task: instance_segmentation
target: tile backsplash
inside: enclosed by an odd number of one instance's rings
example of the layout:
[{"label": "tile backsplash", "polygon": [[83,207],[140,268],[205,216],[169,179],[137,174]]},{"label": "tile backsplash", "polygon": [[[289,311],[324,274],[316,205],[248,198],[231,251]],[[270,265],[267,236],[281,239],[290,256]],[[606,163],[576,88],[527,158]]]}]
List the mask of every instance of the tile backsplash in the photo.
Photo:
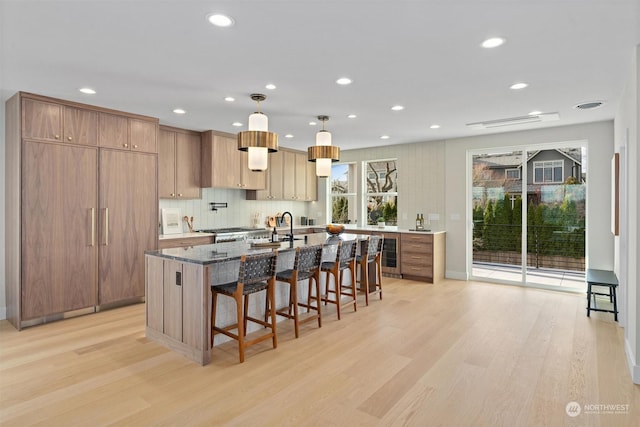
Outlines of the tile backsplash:
[{"label": "tile backsplash", "polygon": [[[159,204],[160,209],[165,208],[179,208],[182,216],[194,216],[194,230],[238,226],[252,226],[254,215],[259,213],[261,218],[260,224],[266,227],[266,220],[268,216],[287,211],[292,212],[294,219],[294,226],[300,225],[300,217],[304,216],[315,219],[316,224],[322,224],[326,222],[321,212],[320,204],[316,202],[286,201],[262,201],[246,200],[245,190],[210,188],[202,188],[202,199],[184,200],[160,199]],[[216,211],[210,210],[209,202],[228,203],[228,208],[220,208]],[[188,232],[187,224],[183,221],[183,231]]]}]

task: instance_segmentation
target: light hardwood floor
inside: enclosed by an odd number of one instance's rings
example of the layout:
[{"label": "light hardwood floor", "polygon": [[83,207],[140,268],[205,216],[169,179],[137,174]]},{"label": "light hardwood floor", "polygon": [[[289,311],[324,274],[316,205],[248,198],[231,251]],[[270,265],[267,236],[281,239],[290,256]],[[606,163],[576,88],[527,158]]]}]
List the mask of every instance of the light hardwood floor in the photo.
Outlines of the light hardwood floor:
[{"label": "light hardwood floor", "polygon": [[[279,347],[273,351],[270,341],[249,348],[245,364],[238,364],[237,345],[231,342],[213,349],[213,363],[203,368],[144,337],[144,304],[136,305],[16,331],[5,321],[0,322],[0,426],[168,425],[316,426],[395,425],[428,426],[539,426],[638,426],[640,422],[640,387],[631,383],[623,348],[623,332],[606,312],[585,317],[585,296],[484,283],[448,281],[436,285],[384,278],[384,300],[374,299],[368,307],[359,306],[357,313],[347,309],[339,322],[329,307],[320,330],[313,322],[302,325],[300,339],[294,339],[290,320],[279,323]],[[629,405],[622,414],[586,413],[587,405]],[[564,410],[571,400],[582,405],[582,414],[572,418]]]}]

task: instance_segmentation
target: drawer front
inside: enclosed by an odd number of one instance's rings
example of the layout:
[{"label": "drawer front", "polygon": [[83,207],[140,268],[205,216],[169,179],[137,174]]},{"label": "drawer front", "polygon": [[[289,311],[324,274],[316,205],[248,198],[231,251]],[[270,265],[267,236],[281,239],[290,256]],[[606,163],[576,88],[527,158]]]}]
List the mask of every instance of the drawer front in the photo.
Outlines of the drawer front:
[{"label": "drawer front", "polygon": [[402,244],[409,243],[414,243],[432,245],[433,241],[433,235],[428,234],[426,235],[403,233],[402,236]]},{"label": "drawer front", "polygon": [[408,252],[412,252],[426,254],[431,255],[433,246],[434,245],[421,242],[405,242],[403,239],[402,244],[402,253]]},{"label": "drawer front", "polygon": [[204,236],[202,237],[189,238],[177,239],[164,239],[159,241],[159,248],[162,249],[178,247],[187,247],[192,246],[209,244],[213,244],[213,236]]},{"label": "drawer front", "polygon": [[414,253],[410,253],[402,252],[402,266],[411,266],[428,267],[432,267],[433,263],[432,257],[420,254]]},{"label": "drawer front", "polygon": [[433,277],[433,271],[432,266],[429,266],[407,265],[403,263],[402,270],[402,274],[412,276],[429,277]]}]

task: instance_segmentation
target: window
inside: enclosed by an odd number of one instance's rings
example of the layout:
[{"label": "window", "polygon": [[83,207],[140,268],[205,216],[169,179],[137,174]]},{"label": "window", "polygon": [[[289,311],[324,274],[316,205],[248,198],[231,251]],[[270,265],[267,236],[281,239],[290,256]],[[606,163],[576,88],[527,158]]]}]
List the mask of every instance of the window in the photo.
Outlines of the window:
[{"label": "window", "polygon": [[563,172],[564,160],[555,160],[553,161],[542,161],[534,162],[534,183],[563,183]]},{"label": "window", "polygon": [[366,191],[365,198],[367,218],[366,222],[369,226],[376,224],[379,218],[384,218],[387,225],[397,225],[397,162],[395,158],[390,160],[378,160],[366,162],[363,165],[366,172]]},{"label": "window", "polygon": [[520,169],[516,168],[511,168],[513,169],[506,169],[505,171],[505,175],[506,179],[510,179],[519,180],[520,178]]},{"label": "window", "polygon": [[342,224],[355,223],[357,218],[356,164],[351,163],[349,164],[336,164],[332,165],[331,178],[331,223]]}]

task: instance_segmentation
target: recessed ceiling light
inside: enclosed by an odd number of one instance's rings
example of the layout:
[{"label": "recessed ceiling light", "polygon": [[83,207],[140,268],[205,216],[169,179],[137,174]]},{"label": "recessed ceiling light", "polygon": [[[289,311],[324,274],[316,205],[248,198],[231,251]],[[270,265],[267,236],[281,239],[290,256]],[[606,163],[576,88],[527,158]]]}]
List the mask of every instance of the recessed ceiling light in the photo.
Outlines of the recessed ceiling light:
[{"label": "recessed ceiling light", "polygon": [[270,83],[266,85],[265,88],[269,90],[273,90],[277,88],[276,87],[274,84]]},{"label": "recessed ceiling light", "polygon": [[385,140],[391,138],[387,135],[383,135],[379,137],[381,138],[379,139],[381,139]]},{"label": "recessed ceiling light", "polygon": [[292,138],[295,136],[291,134],[287,134],[286,133],[285,138]]},{"label": "recessed ceiling light", "polygon": [[352,83],[352,80],[349,78],[345,77],[341,77],[336,80],[336,83],[340,85],[348,85]]},{"label": "recessed ceiling light", "polygon": [[208,21],[215,26],[220,27],[229,27],[234,25],[235,21],[230,17],[226,15],[220,14],[211,14],[207,16]]},{"label": "recessed ceiling light", "polygon": [[439,129],[440,127],[440,125],[436,124],[432,125],[431,124],[430,129]]},{"label": "recessed ceiling light", "polygon": [[604,101],[589,101],[591,102],[586,102],[575,105],[574,108],[581,110],[585,110],[598,108],[602,106],[604,103]]},{"label": "recessed ceiling light", "polygon": [[225,101],[230,102],[234,102],[235,100],[236,99],[230,96],[228,96],[224,98]]},{"label": "recessed ceiling light", "polygon": [[534,116],[532,115],[537,115],[542,114],[542,112],[537,110],[535,110],[530,112],[527,114]]},{"label": "recessed ceiling light", "polygon": [[79,91],[85,94],[96,94],[96,91],[92,89],[87,87],[82,87],[84,88],[80,88]]},{"label": "recessed ceiling light", "polygon": [[504,44],[505,40],[504,38],[496,37],[492,38],[489,38],[482,42],[481,46],[484,48],[494,48],[500,46]]},{"label": "recessed ceiling light", "polygon": [[400,111],[404,109],[404,106],[400,105],[395,105],[391,107],[391,110],[396,111]]},{"label": "recessed ceiling light", "polygon": [[176,114],[186,114],[186,111],[185,110],[180,108],[177,108],[172,111]]},{"label": "recessed ceiling light", "polygon": [[357,118],[357,115],[355,114],[349,114],[347,117],[347,118],[352,119]]},{"label": "recessed ceiling light", "polygon": [[317,125],[317,123],[313,121],[309,122],[310,127],[311,126],[313,126]]},{"label": "recessed ceiling light", "polygon": [[523,89],[527,87],[528,85],[529,84],[522,82],[518,82],[520,83],[516,83],[510,86],[510,89],[517,90]]},{"label": "recessed ceiling light", "polygon": [[240,122],[234,122],[233,121],[232,126],[239,127],[240,127],[244,125]]}]

